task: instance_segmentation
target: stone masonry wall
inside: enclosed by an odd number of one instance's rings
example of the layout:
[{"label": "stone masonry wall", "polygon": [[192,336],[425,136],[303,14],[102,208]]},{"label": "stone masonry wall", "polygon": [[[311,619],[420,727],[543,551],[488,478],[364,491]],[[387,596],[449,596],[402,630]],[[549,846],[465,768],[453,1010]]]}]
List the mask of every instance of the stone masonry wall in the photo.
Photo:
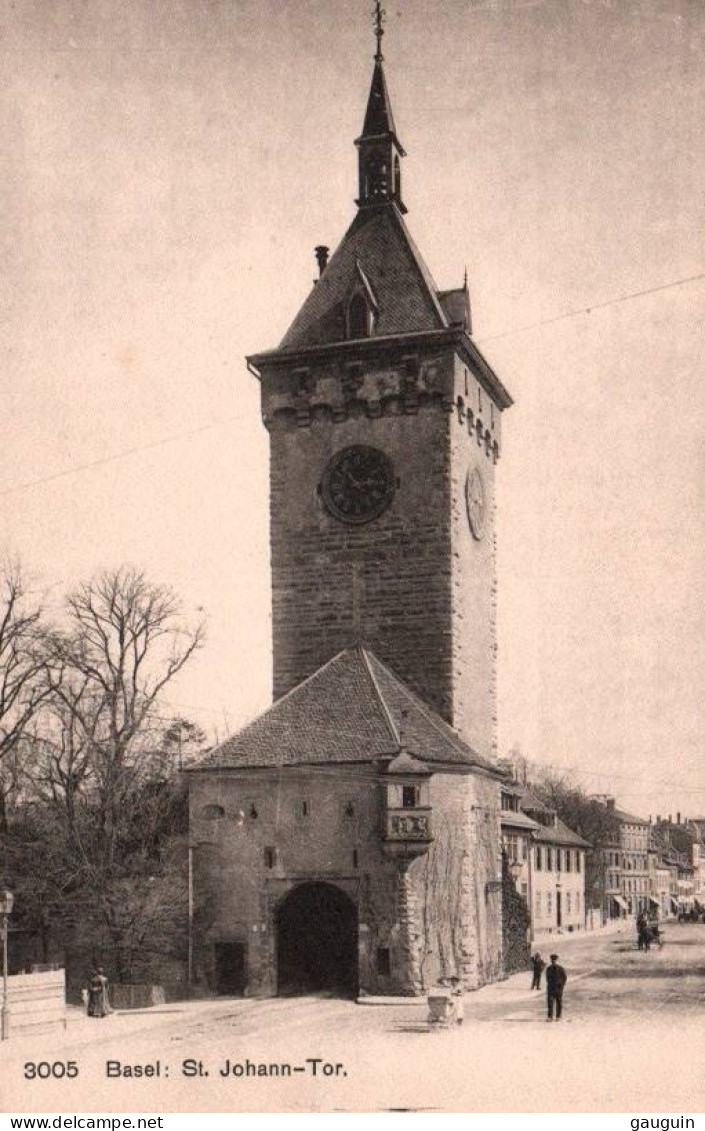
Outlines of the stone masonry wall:
[{"label": "stone masonry wall", "polygon": [[436,774],[431,780],[431,803],[433,810],[434,842],[428,855],[414,862],[410,870],[416,891],[418,943],[422,984],[427,987],[442,977],[459,976],[466,989],[474,989],[499,977],[502,971],[501,878],[501,841],[499,827],[499,788],[494,780],[475,774]]},{"label": "stone masonry wall", "polygon": [[[291,689],[343,648],[362,640],[485,755],[492,750],[494,725],[494,463],[499,451],[499,413],[450,346],[411,358],[383,352],[345,366],[333,360],[307,369],[279,369],[262,375],[262,413],[270,433],[270,493],[275,699]],[[355,443],[377,446],[392,459],[397,483],[396,495],[383,515],[366,525],[350,526],[328,515],[319,491],[325,468],[333,453]],[[488,531],[482,543],[475,543],[468,529],[464,482],[470,461],[482,464],[488,491]]]},{"label": "stone masonry wall", "polygon": [[[498,450],[499,412],[479,386],[473,386],[460,359],[456,359],[456,409],[450,430],[451,460],[452,619],[453,633],[453,724],[472,747],[486,758],[495,758],[497,751],[496,624],[497,598],[495,504],[495,467]],[[471,531],[466,498],[467,476],[476,469],[480,472],[484,486],[486,514],[484,535],[478,540]]]},{"label": "stone masonry wall", "polygon": [[[487,880],[501,875],[484,810],[488,794],[498,789],[491,781],[469,774],[435,774],[431,779],[432,820],[437,837],[431,867],[422,859],[407,863],[386,857],[381,837],[384,797],[382,784],[370,766],[338,767],[316,770],[303,768],[197,773],[190,774],[190,834],[194,849],[194,875],[197,978],[215,989],[214,943],[239,942],[245,946],[248,995],[269,996],[276,993],[276,909],[280,900],[299,883],[315,880],[333,883],[351,897],[358,910],[360,992],[370,994],[417,994],[440,975],[460,966],[466,988],[473,988],[497,976],[501,968],[501,927],[498,895],[486,891]],[[390,974],[378,970],[378,947],[390,950]],[[275,866],[266,868],[265,848],[275,849]],[[214,805],[222,809],[222,816],[208,817]],[[302,817],[301,800],[307,801],[307,815]]]},{"label": "stone masonry wall", "polygon": [[[448,514],[448,415],[437,407],[429,407],[412,416],[357,417],[337,424],[315,420],[306,430],[274,429],[271,435],[271,534],[273,617],[274,693],[275,699],[302,681],[340,650],[362,640],[441,714],[450,718],[452,698],[450,599],[451,574]],[[349,526],[328,515],[318,490],[329,458],[339,450],[356,443],[379,448],[391,457],[398,485],[389,509],[375,521],[361,526]]]}]

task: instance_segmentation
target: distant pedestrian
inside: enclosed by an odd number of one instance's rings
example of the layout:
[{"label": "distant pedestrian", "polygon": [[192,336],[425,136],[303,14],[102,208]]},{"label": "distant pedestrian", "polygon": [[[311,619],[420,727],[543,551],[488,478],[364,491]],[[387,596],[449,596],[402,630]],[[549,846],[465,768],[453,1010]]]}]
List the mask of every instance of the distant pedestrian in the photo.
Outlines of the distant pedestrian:
[{"label": "distant pedestrian", "polygon": [[455,1020],[458,1025],[462,1025],[464,1018],[464,1005],[463,990],[460,978],[454,975],[450,980],[451,984],[451,991],[453,998],[454,1012]]},{"label": "distant pedestrian", "polygon": [[563,967],[558,964],[558,955],[553,953],[550,957],[550,964],[546,971],[547,1006],[548,1012],[547,1020],[552,1022],[555,1008],[555,1021],[561,1020],[563,991],[567,980],[567,975]]},{"label": "distant pedestrian", "polygon": [[541,975],[546,965],[538,951],[531,957],[532,977],[531,989],[540,990]]}]

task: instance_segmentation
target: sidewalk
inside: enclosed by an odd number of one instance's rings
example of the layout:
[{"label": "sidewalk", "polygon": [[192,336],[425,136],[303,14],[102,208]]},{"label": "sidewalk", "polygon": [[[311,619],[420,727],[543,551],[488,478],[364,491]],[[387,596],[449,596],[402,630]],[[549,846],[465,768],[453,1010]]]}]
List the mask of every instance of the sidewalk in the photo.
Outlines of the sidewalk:
[{"label": "sidewalk", "polygon": [[88,1017],[84,1010],[75,1006],[67,1006],[66,1024],[20,1028],[11,1031],[10,1039],[0,1047],[6,1058],[30,1057],[36,1060],[43,1050],[56,1050],[64,1046],[79,1047],[109,1041],[117,1037],[126,1039],[162,1025],[168,1025],[171,1020],[177,1023],[197,1020],[202,1016],[232,1012],[234,1000],[220,998],[176,1003],[136,1010],[115,1011],[103,1019]]},{"label": "sidewalk", "polygon": [[556,932],[536,935],[532,943],[532,949],[562,946],[567,941],[598,939],[613,934],[617,934],[631,929],[635,931],[635,920],[624,919],[622,920],[612,920],[606,924],[597,928],[575,932]]}]

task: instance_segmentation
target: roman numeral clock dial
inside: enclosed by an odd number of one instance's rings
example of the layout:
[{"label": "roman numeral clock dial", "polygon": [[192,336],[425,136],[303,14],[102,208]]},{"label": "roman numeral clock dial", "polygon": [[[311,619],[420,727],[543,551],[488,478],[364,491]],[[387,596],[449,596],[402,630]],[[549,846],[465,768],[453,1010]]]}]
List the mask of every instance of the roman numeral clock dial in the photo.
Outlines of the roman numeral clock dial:
[{"label": "roman numeral clock dial", "polygon": [[391,502],[395,488],[393,466],[388,456],[377,449],[367,446],[351,446],[336,453],[327,464],[321,486],[321,493],[326,508],[332,516],[341,521],[353,524],[363,524],[380,516]]}]

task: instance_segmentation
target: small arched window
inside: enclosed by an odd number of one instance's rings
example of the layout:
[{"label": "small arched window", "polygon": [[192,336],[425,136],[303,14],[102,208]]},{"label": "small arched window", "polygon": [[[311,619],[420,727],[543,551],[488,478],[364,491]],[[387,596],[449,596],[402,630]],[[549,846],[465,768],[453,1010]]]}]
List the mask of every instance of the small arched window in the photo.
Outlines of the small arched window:
[{"label": "small arched window", "polygon": [[356,293],[351,300],[349,308],[349,338],[359,338],[369,336],[370,330],[370,313],[368,305],[362,294]]},{"label": "small arched window", "polygon": [[371,154],[367,167],[366,187],[367,191],[367,198],[373,200],[386,198],[388,191],[388,170],[385,158],[380,153]]}]

